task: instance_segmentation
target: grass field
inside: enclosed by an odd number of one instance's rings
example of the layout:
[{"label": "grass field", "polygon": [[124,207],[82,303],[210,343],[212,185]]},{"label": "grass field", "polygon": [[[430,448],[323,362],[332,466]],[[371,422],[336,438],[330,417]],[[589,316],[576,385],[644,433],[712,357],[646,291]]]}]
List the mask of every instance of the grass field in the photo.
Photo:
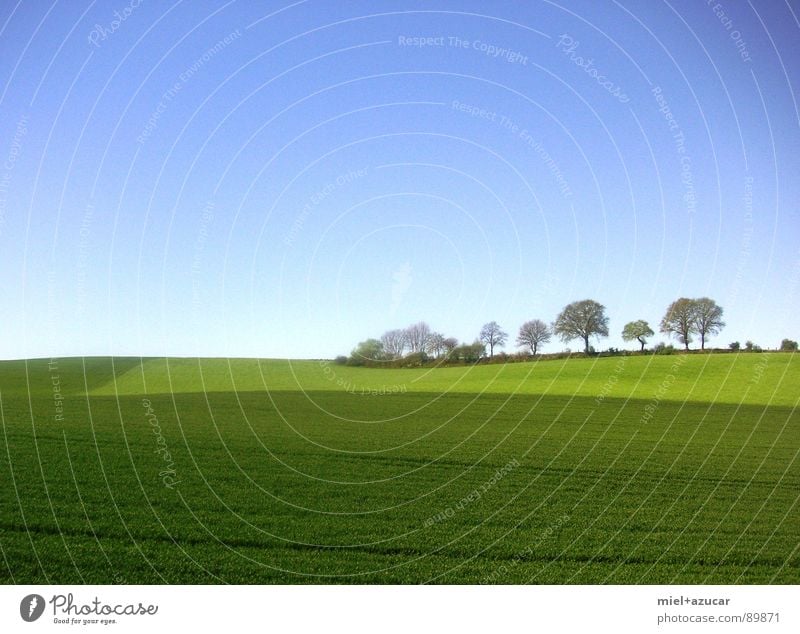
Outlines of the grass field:
[{"label": "grass field", "polygon": [[341,367],[314,361],[94,358],[0,362],[0,478],[0,580],[9,583],[800,583],[800,415],[800,356],[772,353],[578,359],[428,370],[388,370]]}]

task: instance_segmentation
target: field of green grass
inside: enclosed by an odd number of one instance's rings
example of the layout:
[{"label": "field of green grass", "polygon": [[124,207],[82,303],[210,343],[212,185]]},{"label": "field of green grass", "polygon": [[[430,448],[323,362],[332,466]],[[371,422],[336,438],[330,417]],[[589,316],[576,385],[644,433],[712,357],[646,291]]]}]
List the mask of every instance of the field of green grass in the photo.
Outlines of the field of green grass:
[{"label": "field of green grass", "polygon": [[345,367],[317,361],[95,358],[0,362],[0,581],[12,583],[800,583],[800,355],[755,353],[566,359],[504,365],[390,370]]}]

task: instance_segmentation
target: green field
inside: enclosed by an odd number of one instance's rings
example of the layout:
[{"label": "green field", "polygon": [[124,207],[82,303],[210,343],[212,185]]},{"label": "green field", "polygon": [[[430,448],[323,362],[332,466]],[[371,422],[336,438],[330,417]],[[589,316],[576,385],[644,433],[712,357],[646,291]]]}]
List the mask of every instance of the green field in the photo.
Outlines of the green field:
[{"label": "green field", "polygon": [[800,357],[789,353],[603,357],[436,369],[388,370],[343,367],[314,361],[94,358],[0,362],[2,445],[0,449],[0,580],[12,583],[800,583],[800,414]]}]

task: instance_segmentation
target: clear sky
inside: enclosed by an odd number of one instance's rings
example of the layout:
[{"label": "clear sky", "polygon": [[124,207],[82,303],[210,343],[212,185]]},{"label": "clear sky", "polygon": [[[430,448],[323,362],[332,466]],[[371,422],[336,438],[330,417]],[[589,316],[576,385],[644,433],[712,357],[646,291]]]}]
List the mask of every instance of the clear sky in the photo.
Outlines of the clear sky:
[{"label": "clear sky", "polygon": [[[798,114],[800,10],[796,1],[509,2],[384,0],[247,2],[63,1],[0,3],[0,358],[82,355],[328,357],[349,352],[358,341],[422,319],[446,335],[472,341],[485,321],[496,320],[512,334],[529,318],[551,321],[568,302],[590,297],[606,305],[612,334],[597,347],[624,346],[619,334],[627,320],[646,319],[656,329],[667,305],[678,297],[710,296],[724,307],[727,327],[712,345],[748,340],[775,348],[783,337],[800,339],[800,118]],[[565,349],[555,340],[544,351]]]}]

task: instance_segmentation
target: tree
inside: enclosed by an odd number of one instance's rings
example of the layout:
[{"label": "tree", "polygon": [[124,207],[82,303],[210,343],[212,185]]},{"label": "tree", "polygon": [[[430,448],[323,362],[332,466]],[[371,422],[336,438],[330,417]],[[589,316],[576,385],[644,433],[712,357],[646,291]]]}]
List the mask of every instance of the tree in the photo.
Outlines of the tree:
[{"label": "tree", "polygon": [[505,345],[508,336],[494,320],[484,325],[480,331],[479,340],[484,344],[489,346],[490,354],[490,358],[492,358],[495,346],[502,347]]},{"label": "tree", "polygon": [[383,351],[383,347],[380,341],[376,339],[369,339],[360,342],[351,354],[351,360],[354,365],[361,365],[381,360],[384,358]]},{"label": "tree", "polygon": [[700,337],[701,345],[703,351],[706,337],[718,334],[725,325],[725,321],[722,321],[723,309],[713,300],[707,297],[703,297],[698,299],[692,300],[693,304],[693,312],[694,328]]},{"label": "tree", "polygon": [[405,330],[406,336],[406,343],[410,353],[415,353],[424,352],[431,332],[430,328],[426,322],[419,322],[410,326]]},{"label": "tree", "polygon": [[734,341],[729,344],[729,349],[733,351],[739,351],[740,349],[740,342],[738,341]]},{"label": "tree", "polygon": [[385,354],[391,359],[397,359],[403,356],[406,346],[406,334],[405,330],[399,329],[395,329],[386,332],[382,335],[380,340]]},{"label": "tree", "polygon": [[676,336],[679,342],[682,343],[687,351],[689,350],[689,344],[692,340],[691,336],[696,330],[694,301],[687,298],[680,298],[672,303],[668,308],[661,322],[660,327],[661,332],[667,334]]},{"label": "tree", "polygon": [[578,338],[584,339],[585,351],[589,355],[589,339],[593,336],[608,336],[608,318],[605,314],[605,307],[594,300],[587,299],[569,304],[561,311],[553,325],[553,332],[565,342]]},{"label": "tree", "polygon": [[443,342],[445,353],[449,355],[458,345],[457,339],[453,337],[448,337]]},{"label": "tree", "polygon": [[782,340],[780,350],[784,352],[794,352],[798,351],[798,342],[787,338]]},{"label": "tree", "polygon": [[517,340],[517,345],[530,347],[532,353],[535,357],[539,345],[549,342],[552,334],[548,326],[542,321],[538,319],[536,319],[525,322],[520,328]]},{"label": "tree", "polygon": [[445,337],[440,333],[433,332],[429,336],[426,345],[426,352],[433,355],[438,359],[445,350]]},{"label": "tree", "polygon": [[638,320],[626,324],[622,333],[623,340],[627,341],[638,340],[641,345],[641,351],[643,351],[646,344],[646,337],[652,337],[655,333],[650,327],[647,321],[643,320]]}]

